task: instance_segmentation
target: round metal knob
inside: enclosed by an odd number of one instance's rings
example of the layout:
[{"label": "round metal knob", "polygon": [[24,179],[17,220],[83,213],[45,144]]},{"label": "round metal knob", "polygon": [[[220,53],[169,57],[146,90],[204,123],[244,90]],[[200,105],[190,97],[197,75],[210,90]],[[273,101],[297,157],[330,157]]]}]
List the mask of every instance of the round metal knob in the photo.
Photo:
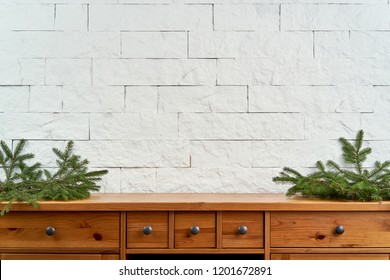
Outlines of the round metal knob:
[{"label": "round metal knob", "polygon": [[54,227],[50,226],[49,225],[46,229],[46,231],[45,231],[47,236],[52,236],[54,235],[56,230],[55,229]]},{"label": "round metal knob", "polygon": [[240,226],[239,226],[237,230],[239,234],[244,235],[248,233],[248,228],[246,226],[242,225]]},{"label": "round metal knob", "polygon": [[191,234],[196,235],[200,233],[200,228],[197,226],[192,226],[190,229]]},{"label": "round metal knob", "polygon": [[153,234],[152,233],[153,230],[151,226],[145,226],[143,229],[144,234],[147,235]]},{"label": "round metal knob", "polygon": [[338,234],[343,234],[344,232],[344,226],[341,225],[337,225],[335,229],[335,232]]}]

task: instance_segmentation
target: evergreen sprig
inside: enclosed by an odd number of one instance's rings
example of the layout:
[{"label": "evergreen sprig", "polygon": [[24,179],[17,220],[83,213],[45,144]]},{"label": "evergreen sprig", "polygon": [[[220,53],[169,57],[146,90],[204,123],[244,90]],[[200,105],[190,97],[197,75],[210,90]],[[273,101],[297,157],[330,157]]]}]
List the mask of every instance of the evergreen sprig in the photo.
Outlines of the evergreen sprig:
[{"label": "evergreen sprig", "polygon": [[363,148],[363,141],[364,133],[361,129],[357,134],[354,144],[343,138],[338,139],[342,146],[342,157],[346,164],[350,165],[354,169],[343,169],[335,162],[330,160],[325,163],[317,160],[316,167],[316,171],[304,176],[297,171],[285,166],[278,176],[273,178],[273,182],[292,184],[293,186],[287,190],[286,196],[291,196],[295,194],[300,194],[306,197],[315,197],[331,199],[341,199],[365,201],[378,201],[390,199],[390,161],[381,162],[376,161],[372,170],[363,169],[363,163],[366,161],[367,157],[372,151],[370,147]]},{"label": "evergreen sprig", "polygon": [[73,141],[69,141],[64,151],[54,148],[52,149],[57,158],[57,171],[53,174],[47,169],[42,170],[40,162],[29,165],[25,162],[35,157],[30,153],[22,154],[26,141],[21,139],[13,151],[8,147],[4,141],[0,141],[0,164],[3,171],[5,179],[0,181],[0,202],[6,201],[7,203],[0,212],[0,216],[10,211],[10,206],[17,201],[23,201],[37,207],[40,200],[72,200],[83,199],[89,197],[91,191],[97,191],[101,188],[96,183],[101,180],[102,176],[108,173],[108,170],[88,171],[88,159],[83,159],[78,155],[73,154]]}]

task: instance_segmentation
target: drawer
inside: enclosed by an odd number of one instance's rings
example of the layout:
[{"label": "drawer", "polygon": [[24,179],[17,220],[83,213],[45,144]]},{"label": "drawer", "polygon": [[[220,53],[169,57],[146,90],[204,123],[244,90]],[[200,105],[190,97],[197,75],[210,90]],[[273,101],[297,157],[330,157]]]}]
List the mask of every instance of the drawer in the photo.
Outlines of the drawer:
[{"label": "drawer", "polygon": [[[115,212],[15,212],[11,212],[0,218],[0,247],[5,248],[23,248],[52,249],[58,251],[62,249],[76,248],[81,250],[91,248],[98,249],[114,249],[119,250],[119,213]],[[51,227],[48,232],[47,227]]]},{"label": "drawer", "polygon": [[119,260],[119,255],[115,254],[17,254],[13,254],[8,253],[4,254],[0,254],[0,260]]},{"label": "drawer", "polygon": [[[175,248],[216,248],[216,212],[175,212]],[[199,228],[199,233],[195,232]]]},{"label": "drawer", "polygon": [[271,254],[271,260],[389,260],[389,254],[333,254],[324,254],[320,253],[322,254]]},{"label": "drawer", "polygon": [[[382,212],[287,212],[275,212],[271,214],[271,247],[390,247],[390,213]],[[343,226],[344,232],[336,232],[337,226]]]},{"label": "drawer", "polygon": [[263,239],[264,225],[263,212],[222,212],[222,248],[264,248]]},{"label": "drawer", "polygon": [[127,248],[168,248],[168,212],[127,212]]}]

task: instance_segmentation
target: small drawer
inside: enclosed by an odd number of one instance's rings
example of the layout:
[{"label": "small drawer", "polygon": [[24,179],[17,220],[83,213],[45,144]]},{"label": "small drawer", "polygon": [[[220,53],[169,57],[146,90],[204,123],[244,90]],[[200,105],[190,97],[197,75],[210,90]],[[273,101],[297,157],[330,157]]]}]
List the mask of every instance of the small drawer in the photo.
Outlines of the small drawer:
[{"label": "small drawer", "polygon": [[348,247],[390,247],[390,213],[382,212],[310,212],[275,212],[271,214],[271,247]]},{"label": "small drawer", "polygon": [[168,212],[127,212],[127,248],[168,248]]},{"label": "small drawer", "polygon": [[263,239],[264,225],[263,212],[222,212],[222,248],[264,248]]},{"label": "small drawer", "polygon": [[216,212],[175,212],[175,248],[216,248]]},{"label": "small drawer", "polygon": [[72,249],[76,248],[81,250],[93,248],[95,251],[112,249],[119,250],[119,212],[15,212],[11,212],[0,218],[0,247],[6,248],[41,249],[54,249],[57,251],[67,251],[64,249]]}]

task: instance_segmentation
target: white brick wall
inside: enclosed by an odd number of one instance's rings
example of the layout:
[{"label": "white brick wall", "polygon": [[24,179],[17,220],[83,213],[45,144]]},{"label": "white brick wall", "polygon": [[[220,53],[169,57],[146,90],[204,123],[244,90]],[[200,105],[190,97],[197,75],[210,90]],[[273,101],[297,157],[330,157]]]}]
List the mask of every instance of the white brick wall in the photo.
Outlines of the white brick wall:
[{"label": "white brick wall", "polygon": [[288,186],[275,185],[272,180],[284,166],[294,167],[305,173],[311,170],[317,160],[340,160],[339,137],[353,138],[358,129],[365,129],[367,142],[375,151],[366,164],[390,159],[390,4],[388,0],[0,0],[0,138],[11,144],[22,138],[29,140],[27,147],[46,168],[54,168],[56,163],[50,147],[64,148],[67,140],[74,140],[76,151],[89,160],[92,169],[107,168],[110,172],[102,182],[102,192],[284,192]]}]

